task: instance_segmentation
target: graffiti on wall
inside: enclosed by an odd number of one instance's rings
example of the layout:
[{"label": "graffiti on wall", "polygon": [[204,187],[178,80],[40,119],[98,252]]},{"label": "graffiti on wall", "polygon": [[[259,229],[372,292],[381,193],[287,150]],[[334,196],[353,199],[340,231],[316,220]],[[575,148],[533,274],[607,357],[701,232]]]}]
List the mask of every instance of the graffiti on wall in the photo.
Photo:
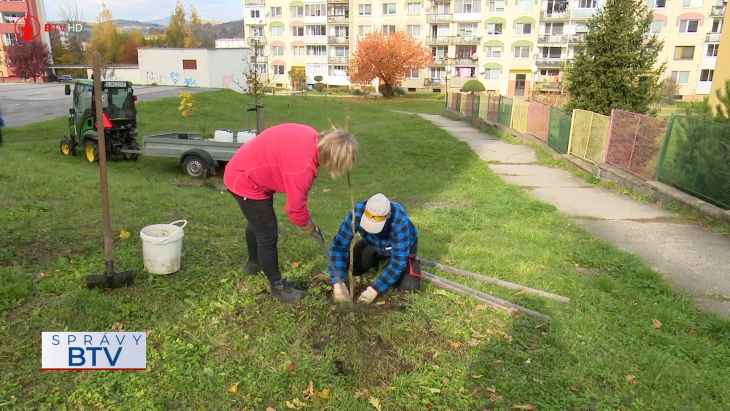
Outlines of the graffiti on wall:
[{"label": "graffiti on wall", "polygon": [[176,85],[180,79],[180,74],[176,72],[171,72],[170,75],[173,82],[173,84],[175,84]]},{"label": "graffiti on wall", "polygon": [[150,84],[154,83],[161,84],[163,83],[162,76],[155,76],[154,72],[146,72],[145,76],[146,84]]},{"label": "graffiti on wall", "polygon": [[184,79],[184,84],[188,86],[197,86],[197,83],[195,79],[189,77]]},{"label": "graffiti on wall", "polygon": [[221,80],[222,82],[222,87],[227,88],[229,87],[230,83],[230,76],[229,76],[225,75],[227,76],[222,76]]}]

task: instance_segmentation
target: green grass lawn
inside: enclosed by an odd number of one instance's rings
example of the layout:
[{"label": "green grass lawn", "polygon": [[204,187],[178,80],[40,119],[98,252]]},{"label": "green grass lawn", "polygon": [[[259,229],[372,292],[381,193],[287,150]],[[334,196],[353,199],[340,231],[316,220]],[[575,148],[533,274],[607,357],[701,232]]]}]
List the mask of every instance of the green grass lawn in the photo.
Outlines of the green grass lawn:
[{"label": "green grass lawn", "polygon": [[[84,289],[85,275],[104,271],[98,168],[81,157],[61,156],[58,147],[66,120],[57,119],[5,131],[6,143],[0,150],[0,409],[182,410],[187,409],[285,410],[293,409],[374,410],[377,402],[383,410],[508,410],[517,405],[535,404],[538,410],[714,410],[730,408],[730,322],[698,311],[690,297],[672,290],[662,277],[636,258],[596,239],[547,204],[533,199],[517,187],[505,184],[463,143],[418,116],[389,112],[387,108],[440,113],[442,102],[265,97],[267,125],[293,121],[324,129],[332,122],[343,127],[349,111],[349,125],[361,146],[361,156],[352,174],[356,201],[381,191],[406,207],[420,232],[419,249],[423,257],[570,297],[568,305],[438,273],[553,317],[547,321],[511,317],[425,285],[419,296],[390,292],[379,299],[386,304],[352,312],[334,306],[325,261],[314,242],[290,223],[283,212],[284,196],[274,198],[279,217],[281,268],[290,281],[307,290],[307,298],[296,305],[283,305],[269,298],[264,276],[243,276],[241,267],[246,258],[243,217],[231,195],[215,189],[173,185],[186,179],[176,159],[142,157],[138,162],[110,161],[109,176],[116,269],[134,269],[138,275],[133,288],[105,291]],[[127,331],[153,330],[148,339],[147,371],[41,371],[41,331],[111,331],[116,322]],[[246,129],[245,96],[226,90],[194,95],[200,110],[192,119],[180,119],[175,98],[138,104],[141,135],[170,131],[211,132],[215,129]],[[140,230],[147,225],[186,219],[182,270],[166,277],[143,272]],[[346,179],[332,180],[322,170],[310,196],[313,219],[331,239],[350,207]],[[311,381],[319,396],[309,399],[302,395]],[[121,230],[131,231],[131,239],[120,239]]]}]

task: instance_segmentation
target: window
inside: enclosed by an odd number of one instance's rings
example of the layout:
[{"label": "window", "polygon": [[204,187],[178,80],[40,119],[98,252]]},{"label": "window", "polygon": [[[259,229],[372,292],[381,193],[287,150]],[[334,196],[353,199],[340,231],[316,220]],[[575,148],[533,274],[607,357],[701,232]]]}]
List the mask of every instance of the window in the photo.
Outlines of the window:
[{"label": "window", "polygon": [[250,14],[251,18],[260,18],[260,10],[256,9],[257,10],[250,10]]},{"label": "window", "polygon": [[559,76],[560,74],[560,70],[550,69],[544,69],[540,70],[540,75],[545,76]]},{"label": "window", "polygon": [[475,36],[478,30],[478,28],[476,24],[472,24],[466,23],[468,24],[460,24],[458,28],[458,35],[468,37]]},{"label": "window", "polygon": [[251,37],[265,37],[264,31],[264,27],[251,27]]},{"label": "window", "polygon": [[532,24],[530,23],[518,23],[517,26],[517,35],[531,35]]},{"label": "window", "polygon": [[305,56],[305,46],[294,46],[293,48],[295,58],[296,57],[300,57]]},{"label": "window", "polygon": [[500,74],[500,69],[494,68],[490,68],[492,69],[486,69],[484,75],[484,79],[490,81],[499,80]]},{"label": "window", "polygon": [[711,33],[721,33],[723,27],[724,19],[713,19],[713,21]]},{"label": "window", "polygon": [[184,70],[196,70],[197,68],[197,61],[195,60],[182,60],[182,65]]},{"label": "window", "polygon": [[335,16],[340,16],[349,17],[349,7],[347,6],[343,6],[335,5],[334,8],[329,11],[329,14]]},{"label": "window", "polygon": [[336,57],[348,57],[349,55],[349,46],[335,46],[334,48],[334,52],[333,56]]},{"label": "window", "polygon": [[564,32],[564,23],[545,23],[545,28],[544,33],[547,35],[562,35]]},{"label": "window", "polygon": [[358,5],[358,12],[359,16],[371,16],[372,12],[372,5],[370,4],[362,4]]},{"label": "window", "polygon": [[588,33],[589,31],[587,23],[577,23],[576,26],[576,34],[584,33]]},{"label": "window", "polygon": [[713,81],[714,71],[714,69],[702,69],[701,72],[700,77],[700,81]]},{"label": "window", "polygon": [[663,26],[663,21],[659,20],[656,20],[652,22],[650,30],[650,34],[661,34]]},{"label": "window", "polygon": [[543,47],[542,50],[542,58],[546,58],[557,59],[561,58],[561,48],[559,47]]},{"label": "window", "polygon": [[387,35],[396,31],[396,26],[392,25],[383,25],[382,28],[382,32]]},{"label": "window", "polygon": [[718,53],[719,45],[720,44],[708,44],[706,55],[706,56],[711,57],[716,57]]},{"label": "window", "polygon": [[274,18],[281,18],[283,14],[282,11],[282,7],[271,7],[271,17]]},{"label": "window", "polygon": [[688,85],[689,83],[690,72],[688,71],[672,71],[670,76],[672,80],[674,80],[677,84],[682,85]]},{"label": "window", "polygon": [[282,37],[283,35],[283,26],[273,26],[275,27],[271,27],[272,36],[275,37]]},{"label": "window", "polygon": [[492,12],[504,12],[505,8],[505,0],[489,0],[489,11]]},{"label": "window", "polygon": [[335,25],[333,34],[337,37],[349,37],[349,26],[336,26]]},{"label": "window", "polygon": [[304,10],[305,16],[309,16],[313,17],[320,16],[326,16],[326,13],[325,4],[307,4],[304,6]]},{"label": "window", "polygon": [[306,35],[309,36],[325,36],[326,34],[326,26],[324,25],[307,25],[306,28]]},{"label": "window", "polygon": [[578,8],[582,8],[595,9],[597,6],[597,0],[579,0],[578,3]]},{"label": "window", "polygon": [[478,0],[458,0],[456,3],[454,12],[459,13],[477,13],[481,12],[480,7],[481,2]]},{"label": "window", "polygon": [[16,34],[12,33],[3,33],[3,43],[5,46],[16,45],[18,44],[18,39]]},{"label": "window", "polygon": [[693,46],[676,46],[674,53],[674,60],[689,60],[693,59],[695,47]]},{"label": "window", "polygon": [[683,0],[683,7],[688,8],[699,8],[703,7],[704,0]]},{"label": "window", "polygon": [[254,65],[255,69],[256,72],[262,74],[267,74],[268,72],[267,64],[262,63],[258,63]]},{"label": "window", "polygon": [[264,56],[266,55],[265,46],[261,45],[258,45],[254,47],[254,52],[256,56]]},{"label": "window", "polygon": [[382,6],[383,11],[382,15],[392,15],[396,14],[396,3],[384,3]]},{"label": "window", "polygon": [[285,73],[285,66],[283,65],[274,65],[272,66],[273,70],[273,74],[278,75],[284,75]]},{"label": "window", "polygon": [[297,17],[303,17],[304,13],[304,9],[303,6],[293,6],[292,8],[291,6],[292,17],[296,18]]},{"label": "window", "polygon": [[529,56],[530,51],[530,47],[524,46],[520,47],[515,47],[514,57],[517,58],[528,58]]},{"label": "window", "polygon": [[412,69],[411,73],[409,77],[412,79],[418,79],[419,77],[419,69]]},{"label": "window", "polygon": [[682,33],[697,33],[698,31],[699,24],[699,20],[680,20],[680,27],[679,32]]},{"label": "window", "polygon": [[273,56],[283,56],[284,54],[284,46],[272,46],[272,52]]},{"label": "window", "polygon": [[307,45],[306,47],[307,55],[310,56],[326,56],[326,46],[322,45]]},{"label": "window", "polygon": [[487,24],[487,34],[490,35],[501,35],[503,31],[503,24],[501,23],[491,23]]},{"label": "window", "polygon": [[330,76],[346,77],[347,75],[347,71],[348,67],[346,66],[330,66]]},{"label": "window", "polygon": [[362,25],[358,26],[358,35],[361,37],[363,37],[372,32],[372,26],[368,25]]},{"label": "window", "polygon": [[448,51],[448,47],[440,46],[436,46],[438,47],[432,47],[432,54],[434,58],[441,59],[447,58]]},{"label": "window", "polygon": [[518,11],[521,12],[530,12],[534,11],[535,1],[536,0],[518,0]]},{"label": "window", "polygon": [[438,79],[442,78],[443,72],[444,74],[444,69],[442,68],[431,68],[430,71],[430,77],[434,79]]},{"label": "window", "polygon": [[407,27],[406,25],[407,31],[410,34],[414,37],[420,37],[421,34],[420,33],[421,26],[419,25],[408,25]]},{"label": "window", "polygon": [[408,3],[407,6],[408,14],[411,15],[420,15],[421,13],[421,3]]},{"label": "window", "polygon": [[501,57],[502,47],[500,46],[487,46],[486,48],[485,46],[486,57],[489,58],[499,58]]},{"label": "window", "polygon": [[450,14],[450,7],[449,3],[435,3],[434,7],[436,7],[432,10],[432,14],[441,15]]},{"label": "window", "polygon": [[292,27],[292,35],[295,37],[299,37],[304,36],[304,27],[302,26],[298,26],[300,27]]},{"label": "window", "polygon": [[655,8],[659,9],[662,8],[666,8],[666,0],[649,0],[649,7],[651,8]]},{"label": "window", "polygon": [[22,13],[15,12],[11,13],[3,13],[2,16],[2,22],[7,23],[15,23],[19,18],[23,17],[27,13]]}]

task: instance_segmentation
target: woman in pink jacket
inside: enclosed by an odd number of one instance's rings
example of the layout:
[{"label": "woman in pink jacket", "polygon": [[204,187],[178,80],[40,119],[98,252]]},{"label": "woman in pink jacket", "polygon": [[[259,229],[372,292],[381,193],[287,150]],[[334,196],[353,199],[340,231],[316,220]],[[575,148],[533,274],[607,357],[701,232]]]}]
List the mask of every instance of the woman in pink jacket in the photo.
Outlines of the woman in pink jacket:
[{"label": "woman in pink jacket", "polygon": [[352,135],[340,130],[329,130],[321,133],[306,125],[290,123],[285,123],[267,129],[242,146],[227,165],[224,174],[224,183],[238,203],[248,223],[246,230],[246,240],[249,257],[242,271],[247,274],[256,274],[263,270],[271,286],[271,295],[285,303],[293,303],[305,297],[304,292],[291,287],[280,273],[277,248],[278,236],[277,220],[273,206],[273,193],[286,193],[287,199],[285,210],[292,223],[300,227],[305,233],[312,235],[319,230],[312,222],[307,206],[308,195],[320,165],[335,179],[353,166],[357,156],[357,144]]}]

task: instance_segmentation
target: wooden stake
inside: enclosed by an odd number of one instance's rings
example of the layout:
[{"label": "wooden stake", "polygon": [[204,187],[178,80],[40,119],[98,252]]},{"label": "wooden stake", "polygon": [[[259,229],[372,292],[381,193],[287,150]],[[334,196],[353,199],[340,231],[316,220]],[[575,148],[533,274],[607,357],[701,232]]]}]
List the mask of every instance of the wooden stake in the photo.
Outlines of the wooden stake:
[{"label": "wooden stake", "polygon": [[355,283],[353,275],[354,253],[354,248],[357,236],[357,233],[355,227],[355,219],[354,198],[351,184],[351,180],[349,171],[348,170],[347,175],[348,186],[351,200],[352,209],[351,207],[351,223],[353,236],[351,241],[350,248],[350,256],[348,272],[348,279],[350,286],[350,294],[354,299],[355,293]]}]

